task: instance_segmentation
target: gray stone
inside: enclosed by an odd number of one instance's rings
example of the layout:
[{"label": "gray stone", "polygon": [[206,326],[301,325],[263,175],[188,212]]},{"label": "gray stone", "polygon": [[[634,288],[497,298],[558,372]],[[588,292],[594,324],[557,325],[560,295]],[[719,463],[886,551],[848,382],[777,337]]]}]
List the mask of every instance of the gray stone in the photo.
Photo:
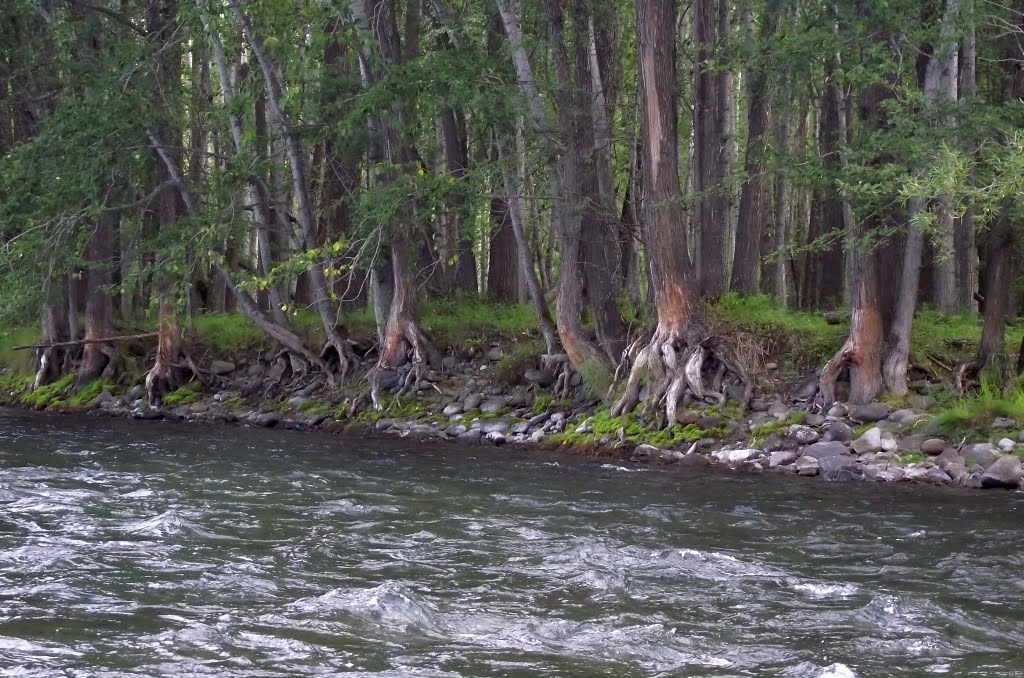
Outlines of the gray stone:
[{"label": "gray stone", "polygon": [[490,348],[485,354],[485,358],[490,361],[495,362],[501,360],[503,356],[503,353],[501,348],[497,346]]},{"label": "gray stone", "polygon": [[888,421],[900,424],[904,423],[908,419],[916,417],[917,413],[910,409],[897,409],[890,413],[887,418]]},{"label": "gray stone", "polygon": [[397,420],[392,418],[381,418],[375,422],[374,427],[377,431],[385,431],[392,427],[396,424]]},{"label": "gray stone", "polygon": [[480,404],[479,408],[482,414],[493,414],[505,408],[507,404],[506,400],[502,398],[491,398]]},{"label": "gray stone", "polygon": [[769,415],[774,417],[779,420],[784,420],[789,416],[790,408],[780,401],[775,401],[769,406],[767,411]]},{"label": "gray stone", "polygon": [[788,451],[787,450],[774,452],[772,453],[769,459],[769,468],[777,468],[777,467],[791,464],[795,462],[797,458],[796,452]]},{"label": "gray stone", "polygon": [[724,463],[735,464],[741,463],[761,456],[760,450],[747,448],[749,449],[725,450],[719,450],[714,452],[714,456]]},{"label": "gray stone", "polygon": [[567,417],[565,412],[558,411],[550,414],[550,419],[554,422],[562,422],[566,421]]},{"label": "gray stone", "polygon": [[94,402],[94,407],[101,408],[113,401],[112,395],[108,390],[104,390],[97,396]]},{"label": "gray stone", "polygon": [[765,453],[771,453],[783,449],[786,442],[781,437],[774,433],[772,432],[759,448]]},{"label": "gray stone", "polygon": [[905,479],[909,481],[927,483],[925,484],[943,485],[951,483],[953,481],[948,474],[941,469],[934,466],[927,468],[920,466],[905,469]]},{"label": "gray stone", "polygon": [[503,433],[509,430],[511,426],[511,422],[506,419],[496,419],[482,422],[480,429],[485,435],[490,433],[497,432]]},{"label": "gray stone", "polygon": [[881,450],[885,452],[892,452],[899,449],[899,444],[894,435],[890,432],[887,431],[882,433],[881,440]]},{"label": "gray stone", "polygon": [[660,458],[661,449],[648,444],[641,444],[636,447],[633,452],[633,457],[644,459],[655,459]]},{"label": "gray stone", "polygon": [[981,477],[981,488],[1017,488],[1021,483],[1023,472],[1020,458],[1012,454],[998,458],[991,466],[989,466]]},{"label": "gray stone", "polygon": [[465,432],[469,429],[463,424],[459,423],[455,423],[443,430],[445,434],[451,437],[455,437]]},{"label": "gray stone", "polygon": [[229,361],[217,360],[213,360],[210,366],[210,371],[216,375],[225,375],[235,371],[236,367],[235,363]]},{"label": "gray stone", "polygon": [[464,411],[474,410],[479,408],[483,400],[482,394],[474,393],[466,397],[463,403]]},{"label": "gray stone", "polygon": [[819,462],[815,457],[803,456],[798,458],[794,464],[798,474],[802,476],[813,476],[819,474]]},{"label": "gray stone", "polygon": [[817,375],[813,375],[803,380],[796,385],[790,395],[793,400],[798,401],[807,401],[814,397],[818,392],[819,382]]},{"label": "gray stone", "polygon": [[880,428],[876,427],[871,427],[850,445],[857,454],[865,454],[869,452],[876,452],[882,450],[882,432]]},{"label": "gray stone", "polygon": [[481,440],[482,434],[479,429],[470,429],[462,433],[457,436],[459,440],[470,442],[477,442]]},{"label": "gray stone", "polygon": [[268,428],[274,428],[281,420],[281,415],[276,412],[268,412],[260,415],[256,418],[255,423],[260,426]]},{"label": "gray stone", "polygon": [[819,473],[826,481],[833,482],[851,482],[863,478],[863,469],[856,461],[849,457],[841,455],[836,455],[818,459],[819,465]]},{"label": "gray stone", "polygon": [[919,448],[922,453],[930,455],[938,455],[944,452],[949,446],[948,442],[942,439],[933,438],[924,441]]},{"label": "gray stone", "polygon": [[541,424],[547,421],[551,417],[551,413],[545,412],[536,415],[530,418],[528,422],[530,426],[536,426]]},{"label": "gray stone", "polygon": [[862,405],[856,407],[851,417],[855,421],[867,423],[880,421],[886,418],[889,413],[889,407],[883,403],[875,402]]},{"label": "gray stone", "polygon": [[545,369],[530,368],[525,371],[524,377],[528,382],[536,384],[542,388],[546,388],[553,384],[555,379],[554,375],[549,370]]},{"label": "gray stone", "polygon": [[457,364],[457,360],[455,356],[447,355],[442,360],[441,364],[443,373],[451,373],[455,371]]},{"label": "gray stone", "polygon": [[806,425],[793,425],[787,430],[786,437],[794,441],[800,445],[809,445],[815,443],[819,440],[819,436],[818,432]]},{"label": "gray stone", "polygon": [[1001,451],[1005,453],[1009,453],[1013,452],[1016,447],[1016,443],[1012,440],[1008,438],[1003,438],[998,441],[997,445]]},{"label": "gray stone", "polygon": [[741,401],[747,389],[741,384],[736,384],[730,383],[725,386],[725,394],[728,401]]},{"label": "gray stone", "polygon": [[937,404],[936,399],[930,396],[917,394],[908,395],[907,402],[913,410],[924,411],[929,410]]},{"label": "gray stone", "polygon": [[[376,374],[376,378],[381,388],[387,390],[395,388],[400,385],[401,377],[396,369],[381,369]],[[281,365],[281,375],[284,371],[284,365],[280,360],[271,370],[269,381],[275,381],[281,377],[278,375],[276,380],[273,375],[276,368]]]},{"label": "gray stone", "polygon": [[854,433],[853,429],[847,424],[841,421],[832,422],[822,437],[822,441],[829,441],[848,442],[852,441]]},{"label": "gray stone", "polygon": [[144,387],[140,385],[136,385],[131,388],[124,397],[124,401],[127,403],[131,403],[141,398],[145,395],[145,391]]},{"label": "gray stone", "polygon": [[806,415],[805,422],[806,425],[814,427],[818,427],[824,425],[827,420],[825,416],[817,413],[813,413]]},{"label": "gray stone", "polygon": [[992,429],[1003,430],[1008,430],[1016,428],[1016,422],[1012,419],[1004,417],[998,417],[993,420],[991,427]]},{"label": "gray stone", "polygon": [[487,433],[483,436],[486,440],[497,446],[504,445],[507,441],[505,435],[501,432],[496,431],[492,431]]},{"label": "gray stone", "polygon": [[309,402],[309,398],[301,395],[297,395],[290,398],[287,402],[287,407],[294,409],[300,407],[308,402]]},{"label": "gray stone", "polygon": [[450,417],[459,414],[463,412],[463,403],[451,403],[443,408],[443,414]]},{"label": "gray stone", "polygon": [[760,398],[751,399],[749,407],[752,412],[766,412],[768,408],[768,404],[764,400]]},{"label": "gray stone", "polygon": [[960,465],[958,466],[966,467],[965,459],[953,448],[947,446],[938,456],[934,457],[934,462],[941,468],[948,471],[951,466]]},{"label": "gray stone", "polygon": [[517,435],[524,435],[528,433],[530,429],[530,424],[527,422],[515,422],[510,428],[510,433]]},{"label": "gray stone", "polygon": [[571,387],[578,387],[582,382],[582,377],[580,373],[574,372],[570,378],[569,382]]},{"label": "gray stone", "polygon": [[961,487],[972,489],[982,489],[982,473],[976,472],[969,472],[959,478],[958,483]]},{"label": "gray stone", "polygon": [[682,455],[679,459],[677,463],[681,466],[688,468],[706,468],[712,466],[712,461],[702,454],[693,452]]},{"label": "gray stone", "polygon": [[968,466],[975,464],[979,465],[986,469],[994,463],[996,459],[994,446],[989,443],[976,443],[978,444],[967,445],[961,450],[961,454]]},{"label": "gray stone", "polygon": [[818,442],[803,449],[803,455],[813,457],[819,460],[826,458],[839,456],[850,457],[850,450],[842,443],[835,441],[829,442]]},{"label": "gray stone", "polygon": [[848,408],[844,404],[840,403],[834,403],[827,412],[827,416],[836,418],[840,418],[845,417],[848,413]]},{"label": "gray stone", "polygon": [[1018,441],[1023,442],[1024,442],[1024,429],[1022,429],[1022,430],[1018,432]]}]

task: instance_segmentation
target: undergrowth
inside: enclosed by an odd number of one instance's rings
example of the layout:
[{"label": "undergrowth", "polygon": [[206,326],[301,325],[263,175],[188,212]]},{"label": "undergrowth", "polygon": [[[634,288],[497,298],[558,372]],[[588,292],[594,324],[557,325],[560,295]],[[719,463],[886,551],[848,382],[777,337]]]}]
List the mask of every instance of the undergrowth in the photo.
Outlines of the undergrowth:
[{"label": "undergrowth", "polygon": [[[616,439],[621,429],[625,439],[636,444],[648,444],[662,448],[668,448],[684,444],[692,443],[704,438],[725,437],[729,431],[723,426],[710,429],[703,429],[694,424],[661,429],[653,429],[646,426],[632,414],[612,418],[609,411],[603,408],[579,424],[572,425],[570,430],[549,436],[548,441],[556,445],[567,445],[584,448],[599,444],[605,439]],[[586,433],[575,433],[580,424],[591,430]]]},{"label": "undergrowth", "polygon": [[989,379],[983,379],[980,387],[977,392],[957,399],[953,404],[935,413],[934,426],[938,431],[950,436],[959,437],[986,437],[995,418],[1010,418],[1019,425],[1024,425],[1024,384],[1018,383],[1005,393]]}]

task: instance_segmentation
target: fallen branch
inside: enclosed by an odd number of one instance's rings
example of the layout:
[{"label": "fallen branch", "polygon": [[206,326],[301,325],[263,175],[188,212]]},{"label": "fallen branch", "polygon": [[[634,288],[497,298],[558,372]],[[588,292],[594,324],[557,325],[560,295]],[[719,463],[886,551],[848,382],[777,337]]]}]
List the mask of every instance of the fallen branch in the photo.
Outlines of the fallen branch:
[{"label": "fallen branch", "polygon": [[56,347],[65,347],[89,344],[108,343],[155,337],[159,336],[157,331],[138,334],[89,339],[84,339],[71,341],[24,345],[13,346],[11,350],[19,350],[34,349]]}]

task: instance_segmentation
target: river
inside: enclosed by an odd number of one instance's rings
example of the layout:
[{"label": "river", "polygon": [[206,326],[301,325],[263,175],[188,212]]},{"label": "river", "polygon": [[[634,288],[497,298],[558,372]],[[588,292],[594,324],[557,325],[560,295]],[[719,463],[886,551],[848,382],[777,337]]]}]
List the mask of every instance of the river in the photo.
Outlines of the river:
[{"label": "river", "polygon": [[0,412],[0,676],[33,676],[635,676],[1024,676],[1024,494],[963,492],[923,487],[828,484],[776,476],[701,475],[505,449],[466,448],[229,427],[201,427]]}]

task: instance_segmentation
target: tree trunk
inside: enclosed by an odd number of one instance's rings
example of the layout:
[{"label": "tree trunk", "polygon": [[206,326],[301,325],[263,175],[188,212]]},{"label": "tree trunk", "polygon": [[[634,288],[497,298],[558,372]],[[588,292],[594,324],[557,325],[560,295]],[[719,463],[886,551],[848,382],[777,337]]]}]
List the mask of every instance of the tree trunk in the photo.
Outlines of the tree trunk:
[{"label": "tree trunk", "polygon": [[[108,212],[98,216],[86,243],[86,259],[88,267],[86,273],[85,339],[93,340],[113,335],[112,306],[110,292],[113,252],[114,214]],[[101,376],[106,371],[110,375],[116,365],[117,352],[112,345],[101,343],[89,343],[84,346],[81,365],[76,380],[76,389]]]},{"label": "tree trunk", "polygon": [[687,387],[697,399],[706,396],[700,371],[709,353],[719,360],[724,370],[729,361],[706,340],[703,302],[693,283],[687,244],[685,217],[680,204],[677,117],[678,96],[675,73],[675,0],[651,0],[638,3],[638,50],[639,82],[642,111],[644,156],[642,162],[644,190],[646,249],[649,258],[657,321],[653,334],[646,334],[636,341],[627,353],[633,364],[622,398],[611,408],[613,417],[631,411],[639,401],[641,381],[652,381],[648,407],[659,404],[664,397],[666,418],[669,426],[676,424],[678,406]]},{"label": "tree trunk", "polygon": [[[761,278],[761,260],[760,256],[765,223],[768,218],[768,176],[765,165],[770,129],[771,112],[769,86],[769,71],[766,64],[758,63],[752,66],[748,75],[750,96],[747,124],[747,141],[745,161],[745,177],[741,190],[731,280],[731,290],[743,294],[754,294],[759,291]],[[775,0],[766,6],[760,41],[762,45],[767,45],[774,35],[778,22],[779,1]]]},{"label": "tree trunk", "polygon": [[[917,303],[924,238],[917,220],[925,208],[924,198],[915,197],[910,200],[907,217],[907,239],[905,244],[900,289],[895,314],[890,326],[889,349],[883,368],[886,386],[893,395],[903,396],[908,392],[907,379],[909,364],[913,318]],[[959,17],[959,0],[946,0],[939,41],[928,63],[924,83],[925,110],[932,113],[955,100],[951,95],[949,81],[951,74],[955,83],[957,44],[953,34]],[[940,310],[951,314],[955,309],[955,259],[952,251],[953,221],[952,206],[948,195],[937,199],[941,233],[936,280]]]},{"label": "tree trunk", "polygon": [[492,226],[490,242],[487,293],[490,298],[504,303],[515,303],[518,298],[518,260],[516,240],[513,232],[507,200],[496,194],[490,201],[490,211]]},{"label": "tree trunk", "polygon": [[[959,308],[961,312],[973,314],[977,312],[975,296],[978,292],[978,267],[975,229],[974,206],[968,203],[964,212],[956,222],[956,237],[955,241]],[[977,95],[976,74],[977,62],[976,31],[973,14],[969,19],[970,23],[963,37],[962,50],[960,97],[969,103],[973,101]]]},{"label": "tree trunk", "polygon": [[728,199],[723,182],[726,173],[725,112],[720,108],[726,95],[723,90],[726,85],[724,71],[716,72],[715,64],[718,18],[716,0],[694,0],[694,39],[697,51],[695,70],[694,115],[694,190],[698,194],[696,231],[698,242],[696,264],[698,287],[703,296],[716,297],[726,292],[726,248]]}]

